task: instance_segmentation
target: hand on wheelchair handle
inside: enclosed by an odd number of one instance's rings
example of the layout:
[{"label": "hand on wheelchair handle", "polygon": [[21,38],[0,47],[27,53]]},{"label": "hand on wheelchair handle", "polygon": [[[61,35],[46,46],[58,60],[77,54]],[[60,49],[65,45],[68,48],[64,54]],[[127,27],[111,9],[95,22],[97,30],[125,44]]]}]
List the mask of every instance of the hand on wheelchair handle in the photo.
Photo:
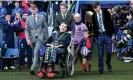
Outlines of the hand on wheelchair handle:
[{"label": "hand on wheelchair handle", "polygon": [[49,46],[53,47],[55,45],[52,44]]}]

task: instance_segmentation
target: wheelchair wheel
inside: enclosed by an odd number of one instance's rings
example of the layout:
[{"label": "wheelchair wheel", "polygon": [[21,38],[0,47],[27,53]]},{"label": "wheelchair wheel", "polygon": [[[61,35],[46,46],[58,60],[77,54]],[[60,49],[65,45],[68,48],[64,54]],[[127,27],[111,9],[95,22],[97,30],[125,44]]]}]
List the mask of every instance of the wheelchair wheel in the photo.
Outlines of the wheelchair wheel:
[{"label": "wheelchair wheel", "polygon": [[59,73],[59,77],[63,78],[65,74],[65,69],[60,68]]},{"label": "wheelchair wheel", "polygon": [[72,76],[74,73],[74,58],[72,54],[68,53],[66,59],[66,73],[68,76]]}]

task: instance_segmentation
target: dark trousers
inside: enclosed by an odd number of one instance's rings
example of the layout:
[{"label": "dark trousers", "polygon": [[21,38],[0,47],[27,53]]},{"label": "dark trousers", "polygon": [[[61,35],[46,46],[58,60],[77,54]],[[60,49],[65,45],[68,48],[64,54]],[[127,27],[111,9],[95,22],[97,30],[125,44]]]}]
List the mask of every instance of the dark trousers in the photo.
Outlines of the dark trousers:
[{"label": "dark trousers", "polygon": [[78,44],[74,44],[74,53],[76,57],[75,64],[77,63],[79,57],[79,59],[82,64],[82,55],[80,53],[80,48],[76,54],[75,52],[78,46]]},{"label": "dark trousers", "polygon": [[102,70],[103,72],[104,66],[104,60],[103,62],[104,54],[104,49],[105,49],[107,57],[106,55],[107,60],[106,58],[106,63],[107,65],[110,64],[111,60],[112,47],[112,43],[111,38],[107,35],[106,31],[105,33],[99,33],[98,38],[98,52],[99,66],[98,64],[99,68],[99,72],[100,71]]},{"label": "dark trousers", "polygon": [[[15,48],[14,43],[14,41],[9,41],[11,42],[5,41],[4,42],[2,48],[2,56],[5,56],[8,48]],[[10,59],[5,59],[3,62],[3,66],[8,66],[8,67],[12,65],[13,65],[13,61]]]},{"label": "dark trousers", "polygon": [[3,27],[1,23],[0,24],[0,48],[2,48],[3,40],[3,32],[2,27]]},{"label": "dark trousers", "polygon": [[25,51],[27,53],[28,65],[29,68],[32,64],[32,50],[31,46],[28,45],[26,41],[26,39],[20,39],[20,58],[19,63],[20,61],[20,66],[24,66],[25,62]]}]

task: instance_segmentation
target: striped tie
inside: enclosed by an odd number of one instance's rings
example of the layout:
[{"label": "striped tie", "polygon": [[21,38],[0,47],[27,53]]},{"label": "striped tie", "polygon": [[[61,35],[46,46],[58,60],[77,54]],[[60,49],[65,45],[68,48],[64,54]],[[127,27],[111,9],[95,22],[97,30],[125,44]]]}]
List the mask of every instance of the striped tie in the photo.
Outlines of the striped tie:
[{"label": "striped tie", "polygon": [[65,16],[66,18],[65,14],[63,14],[63,18],[65,21]]},{"label": "striped tie", "polygon": [[34,15],[33,17],[34,21],[33,19],[34,22],[35,27],[36,25],[36,15]]},{"label": "striped tie", "polygon": [[99,23],[100,31],[103,31],[102,20],[102,16],[100,12],[99,15]]}]

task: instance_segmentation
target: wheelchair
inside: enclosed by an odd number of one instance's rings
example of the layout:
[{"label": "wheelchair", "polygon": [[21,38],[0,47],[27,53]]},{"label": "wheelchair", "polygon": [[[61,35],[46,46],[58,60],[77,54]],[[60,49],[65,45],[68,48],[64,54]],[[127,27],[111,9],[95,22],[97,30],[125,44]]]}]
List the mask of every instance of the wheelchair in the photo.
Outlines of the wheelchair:
[{"label": "wheelchair", "polygon": [[[74,51],[73,46],[71,43],[73,41],[71,41],[69,46],[67,48],[67,52],[63,53],[64,54],[59,54],[57,53],[55,65],[55,71],[54,71],[56,75],[57,73],[57,76],[63,78],[66,74],[68,76],[72,76],[74,73],[74,53],[73,49]],[[45,56],[44,54],[43,60],[45,60]],[[52,64],[48,64],[48,68],[50,65]]]},{"label": "wheelchair", "polygon": [[63,77],[62,78],[66,75],[65,74],[68,76],[72,76],[74,73],[74,55],[73,51],[72,53],[73,49],[72,45],[69,45],[67,49],[67,51],[66,55],[62,54],[57,55],[57,60],[58,58],[56,65],[57,63],[58,69],[57,67],[58,71],[55,72],[58,73],[59,77]]}]

